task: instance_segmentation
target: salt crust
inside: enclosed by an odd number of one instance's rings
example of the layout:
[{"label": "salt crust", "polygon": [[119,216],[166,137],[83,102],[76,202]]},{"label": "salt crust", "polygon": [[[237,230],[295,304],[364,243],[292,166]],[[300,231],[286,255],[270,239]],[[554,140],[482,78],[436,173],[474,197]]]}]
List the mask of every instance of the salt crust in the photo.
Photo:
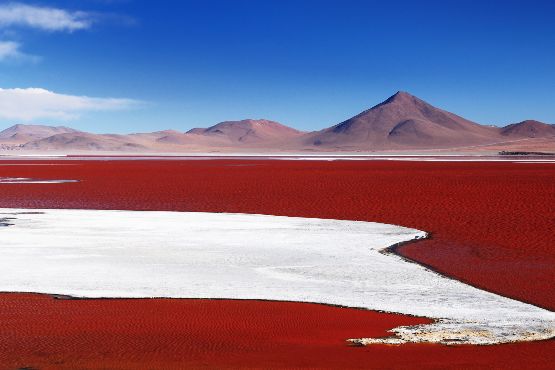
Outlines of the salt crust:
[{"label": "salt crust", "polygon": [[393,225],[365,222],[240,214],[137,211],[0,209],[0,262],[0,290],[10,292],[31,292],[60,294],[81,297],[149,297],[259,299],[322,303],[436,318],[432,324],[393,328],[391,337],[352,339],[351,343],[364,345],[379,343],[431,342],[449,344],[489,344],[546,339],[555,336],[555,314],[547,310],[481,290],[438,274],[392,253],[387,247],[426,236],[425,232]]}]

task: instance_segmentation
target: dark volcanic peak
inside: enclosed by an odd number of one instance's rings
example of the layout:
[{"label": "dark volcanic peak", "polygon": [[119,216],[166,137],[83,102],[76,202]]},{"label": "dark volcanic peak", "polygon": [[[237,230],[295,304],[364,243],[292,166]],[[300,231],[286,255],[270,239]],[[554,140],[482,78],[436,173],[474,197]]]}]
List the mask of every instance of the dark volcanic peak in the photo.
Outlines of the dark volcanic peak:
[{"label": "dark volcanic peak", "polygon": [[320,146],[342,149],[350,149],[377,150],[403,148],[437,148],[453,146],[473,145],[492,142],[492,136],[496,136],[498,132],[493,128],[485,127],[448,112],[435,107],[424,101],[406,92],[400,91],[381,103],[351,118],[332,127],[310,135],[305,143]]},{"label": "dark volcanic peak", "polygon": [[404,102],[406,103],[418,101],[422,101],[422,100],[411,94],[407,92],[403,91],[398,91],[384,101],[378,104],[371,108],[372,109],[380,106],[383,105],[395,102]]},{"label": "dark volcanic peak", "polygon": [[533,138],[550,137],[555,136],[555,125],[541,122],[534,120],[526,120],[521,122],[512,124],[501,128],[501,134],[505,136],[519,138]]},{"label": "dark volcanic peak", "polygon": [[412,104],[425,103],[423,100],[407,92],[403,91],[399,91],[394,94],[385,100],[360,113],[356,116],[352,118],[362,115],[370,111],[378,108],[382,106],[394,103],[397,104]]}]

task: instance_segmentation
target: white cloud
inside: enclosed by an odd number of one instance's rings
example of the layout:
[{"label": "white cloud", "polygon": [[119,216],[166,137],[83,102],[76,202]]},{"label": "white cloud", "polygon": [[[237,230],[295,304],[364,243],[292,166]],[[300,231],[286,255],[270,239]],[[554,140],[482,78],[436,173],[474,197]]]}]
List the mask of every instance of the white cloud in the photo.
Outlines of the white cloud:
[{"label": "white cloud", "polygon": [[20,45],[18,43],[11,41],[0,41],[0,61],[1,61],[12,58],[16,58],[21,55],[21,54],[19,50]]},{"label": "white cloud", "polygon": [[94,22],[90,13],[79,11],[70,11],[57,8],[34,6],[18,3],[9,3],[0,6],[0,27],[23,26],[51,31],[72,31],[89,28]]},{"label": "white cloud", "polygon": [[0,118],[6,119],[19,120],[27,122],[45,118],[65,120],[79,117],[80,114],[89,111],[104,111],[128,109],[139,106],[141,102],[131,99],[107,98],[100,98],[60,94],[41,88],[20,88],[6,89],[0,88]]},{"label": "white cloud", "polygon": [[26,54],[20,51],[20,44],[16,42],[12,41],[0,41],[0,62],[9,61],[19,61],[36,62],[41,59],[38,57]]}]

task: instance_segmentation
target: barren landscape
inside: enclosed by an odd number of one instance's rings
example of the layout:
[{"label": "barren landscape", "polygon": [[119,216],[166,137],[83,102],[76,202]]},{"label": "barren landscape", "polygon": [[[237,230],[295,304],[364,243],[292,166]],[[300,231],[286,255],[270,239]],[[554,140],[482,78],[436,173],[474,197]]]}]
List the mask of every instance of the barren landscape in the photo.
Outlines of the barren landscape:
[{"label": "barren landscape", "polygon": [[172,129],[148,133],[122,134],[97,134],[79,131],[63,126],[15,125],[0,132],[0,153],[7,154],[57,153],[61,154],[112,153],[134,154],[187,153],[280,153],[357,152],[364,153],[397,151],[411,153],[422,151],[432,154],[443,151],[471,153],[496,153],[503,150],[518,151],[542,151],[555,154],[555,125],[532,120],[528,120],[501,127],[490,125],[481,125],[435,107],[406,92],[398,92],[385,101],[343,122],[319,131],[303,132],[274,121],[263,119],[250,119],[222,122],[208,128],[195,128],[183,133]]},{"label": "barren landscape", "polygon": [[555,357],[555,87],[555,1],[316,0],[177,0],[10,0],[0,2],[0,370],[173,370],[201,369],[552,370]]}]

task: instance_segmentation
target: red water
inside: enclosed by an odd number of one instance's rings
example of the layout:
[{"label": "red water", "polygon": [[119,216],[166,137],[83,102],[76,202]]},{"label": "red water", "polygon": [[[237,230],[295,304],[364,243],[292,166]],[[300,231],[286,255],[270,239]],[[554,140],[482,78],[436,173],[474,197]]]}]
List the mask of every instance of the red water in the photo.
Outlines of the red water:
[{"label": "red water", "polygon": [[[34,162],[60,164],[50,166],[0,166],[0,177],[28,177],[52,179],[80,179],[79,183],[55,184],[1,184],[0,207],[166,210],[257,213],[384,222],[421,229],[432,233],[432,239],[404,246],[401,253],[447,274],[489,290],[551,309],[555,308],[555,290],[551,288],[555,277],[555,246],[552,238],[555,222],[555,168],[552,164],[360,161],[340,161],[336,162],[211,160],[207,161],[72,161]],[[296,303],[261,302],[150,300],[56,301],[40,296],[3,295],[0,299],[2,325],[15,325],[11,335],[2,330],[0,342],[12,343],[12,347],[0,359],[11,366],[42,366],[64,360],[69,369],[79,358],[78,367],[170,367],[179,364],[189,367],[288,367],[469,368],[549,368],[555,349],[553,341],[484,347],[464,346],[455,348],[433,345],[376,346],[364,348],[347,347],[343,339],[383,333],[401,320],[417,320],[400,316]],[[61,323],[65,320],[76,328],[74,333]],[[37,320],[36,312],[45,313],[46,320]],[[204,316],[207,309],[213,316]]]}]

